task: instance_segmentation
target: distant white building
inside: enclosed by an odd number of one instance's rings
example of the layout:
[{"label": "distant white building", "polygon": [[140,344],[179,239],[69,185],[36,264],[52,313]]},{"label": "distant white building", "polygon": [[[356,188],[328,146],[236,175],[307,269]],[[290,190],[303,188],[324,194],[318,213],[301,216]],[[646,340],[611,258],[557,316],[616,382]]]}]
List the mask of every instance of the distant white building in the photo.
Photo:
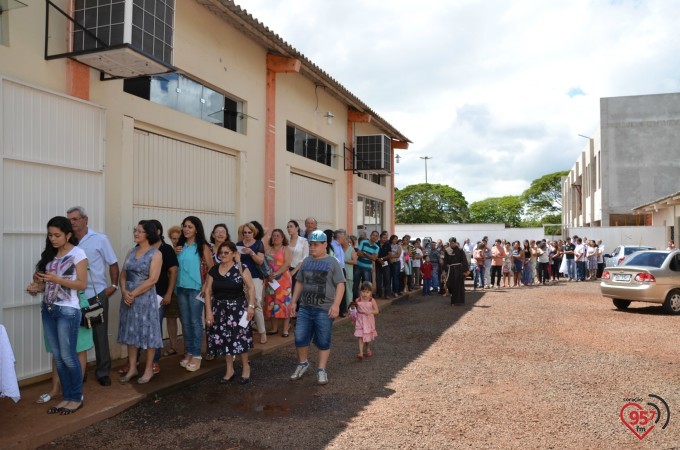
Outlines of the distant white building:
[{"label": "distant white building", "polygon": [[633,209],[680,190],[678,176],[680,165],[680,93],[604,98],[600,99],[600,131],[594,136],[588,137],[588,141],[562,185],[563,222],[566,227],[601,226],[640,226],[653,224],[652,214],[639,210],[634,213]]}]

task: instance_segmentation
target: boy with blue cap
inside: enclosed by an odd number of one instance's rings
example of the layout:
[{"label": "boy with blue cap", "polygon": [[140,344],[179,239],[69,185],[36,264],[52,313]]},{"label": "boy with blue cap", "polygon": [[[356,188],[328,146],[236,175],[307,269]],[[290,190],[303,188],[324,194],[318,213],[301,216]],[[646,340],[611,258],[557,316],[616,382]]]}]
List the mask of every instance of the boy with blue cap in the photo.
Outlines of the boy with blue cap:
[{"label": "boy with blue cap", "polygon": [[[319,230],[314,230],[308,238],[309,244],[309,256],[302,261],[300,269],[296,275],[296,282],[289,310],[290,317],[297,317],[295,332],[295,343],[299,362],[294,373],[289,379],[296,380],[301,378],[310,366],[307,359],[309,347],[312,340],[319,350],[317,374],[317,383],[323,385],[328,383],[326,367],[330,354],[331,337],[333,321],[339,314],[340,304],[344,297],[345,287],[345,279],[338,260],[326,254],[327,240],[325,233]],[[296,314],[296,306],[299,300],[300,304],[299,310]]]}]

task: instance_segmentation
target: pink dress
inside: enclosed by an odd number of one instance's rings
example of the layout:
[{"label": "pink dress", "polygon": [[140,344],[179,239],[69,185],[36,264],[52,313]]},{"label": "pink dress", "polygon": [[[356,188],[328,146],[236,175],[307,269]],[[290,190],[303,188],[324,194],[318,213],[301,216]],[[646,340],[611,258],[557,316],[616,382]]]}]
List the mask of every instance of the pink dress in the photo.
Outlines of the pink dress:
[{"label": "pink dress", "polygon": [[372,298],[368,301],[364,301],[360,298],[356,299],[357,307],[357,317],[354,336],[363,338],[363,342],[371,342],[377,337],[377,333],[375,325],[375,316],[372,314],[361,314],[364,313],[370,313],[372,310],[372,302],[374,301]]}]

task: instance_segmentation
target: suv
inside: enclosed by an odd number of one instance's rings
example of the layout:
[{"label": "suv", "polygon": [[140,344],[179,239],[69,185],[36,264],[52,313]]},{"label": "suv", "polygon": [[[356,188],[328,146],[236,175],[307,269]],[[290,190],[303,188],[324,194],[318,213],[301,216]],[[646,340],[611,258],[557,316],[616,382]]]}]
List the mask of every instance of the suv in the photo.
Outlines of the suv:
[{"label": "suv", "polygon": [[654,247],[646,246],[620,245],[614,249],[614,251],[610,254],[605,254],[604,257],[605,267],[612,267],[619,266],[626,257],[631,254],[641,250],[654,250]]}]

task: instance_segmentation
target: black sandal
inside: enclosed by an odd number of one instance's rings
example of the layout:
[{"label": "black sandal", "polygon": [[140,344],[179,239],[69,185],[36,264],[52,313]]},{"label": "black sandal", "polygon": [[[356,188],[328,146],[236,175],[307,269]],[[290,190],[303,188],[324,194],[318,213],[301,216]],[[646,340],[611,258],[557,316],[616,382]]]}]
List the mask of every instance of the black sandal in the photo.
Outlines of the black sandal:
[{"label": "black sandal", "polygon": [[83,408],[84,402],[81,402],[79,406],[73,409],[69,408],[63,407],[59,409],[59,413],[62,415],[69,415]]},{"label": "black sandal", "polygon": [[54,407],[50,407],[47,411],[47,414],[56,414],[61,412],[61,408],[60,408],[56,406],[52,406]]}]

